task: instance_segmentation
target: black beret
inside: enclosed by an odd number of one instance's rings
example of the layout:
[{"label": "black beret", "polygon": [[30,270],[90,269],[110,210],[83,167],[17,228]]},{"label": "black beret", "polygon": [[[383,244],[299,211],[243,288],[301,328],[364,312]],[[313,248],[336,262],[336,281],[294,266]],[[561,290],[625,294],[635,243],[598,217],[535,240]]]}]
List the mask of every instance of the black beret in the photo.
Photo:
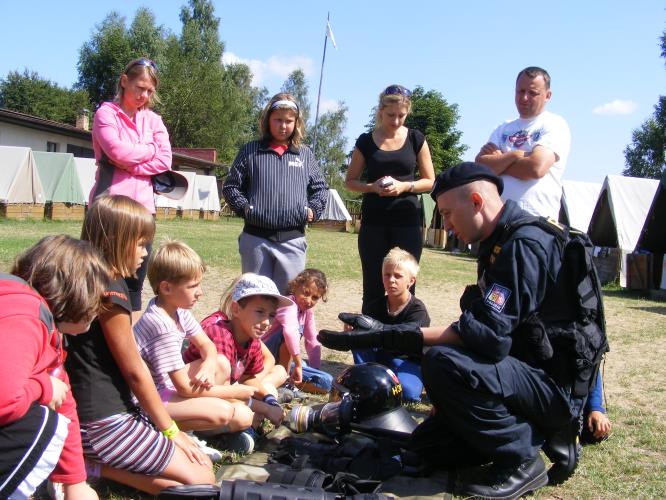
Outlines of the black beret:
[{"label": "black beret", "polygon": [[479,180],[486,180],[492,182],[497,186],[498,192],[501,196],[504,187],[503,180],[498,176],[488,167],[482,164],[474,162],[464,162],[441,172],[435,179],[431,193],[431,197],[436,201],[438,196],[443,193],[454,188]]}]

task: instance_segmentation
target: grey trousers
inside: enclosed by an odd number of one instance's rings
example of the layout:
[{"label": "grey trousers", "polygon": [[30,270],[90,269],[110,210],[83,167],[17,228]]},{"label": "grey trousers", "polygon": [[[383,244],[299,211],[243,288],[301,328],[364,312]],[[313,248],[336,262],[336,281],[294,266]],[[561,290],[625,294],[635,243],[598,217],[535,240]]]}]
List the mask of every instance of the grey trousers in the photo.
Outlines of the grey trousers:
[{"label": "grey trousers", "polygon": [[242,273],[251,272],[265,276],[273,280],[281,293],[286,294],[288,283],[298,275],[305,268],[307,244],[304,236],[283,242],[275,242],[243,232],[239,235],[239,252],[241,257]]}]

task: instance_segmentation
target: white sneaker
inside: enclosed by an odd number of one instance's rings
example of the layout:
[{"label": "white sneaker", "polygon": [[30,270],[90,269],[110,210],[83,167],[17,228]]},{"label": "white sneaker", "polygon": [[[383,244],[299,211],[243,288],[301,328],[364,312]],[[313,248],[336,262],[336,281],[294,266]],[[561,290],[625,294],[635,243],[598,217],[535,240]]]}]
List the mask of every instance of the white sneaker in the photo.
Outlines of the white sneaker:
[{"label": "white sneaker", "polygon": [[201,451],[205,454],[214,462],[218,461],[222,459],[222,453],[218,450],[207,445],[207,442],[197,437],[193,432],[190,431],[186,433],[191,438]]}]

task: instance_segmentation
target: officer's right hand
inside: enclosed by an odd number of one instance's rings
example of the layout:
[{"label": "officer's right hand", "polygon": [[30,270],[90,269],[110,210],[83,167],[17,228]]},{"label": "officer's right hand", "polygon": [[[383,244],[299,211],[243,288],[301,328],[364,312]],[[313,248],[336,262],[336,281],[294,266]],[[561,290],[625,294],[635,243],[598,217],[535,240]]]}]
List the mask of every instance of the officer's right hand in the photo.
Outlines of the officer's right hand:
[{"label": "officer's right hand", "polygon": [[386,329],[384,324],[366,315],[354,313],[343,313],[339,313],[338,317],[342,322],[351,326],[355,330],[382,330]]},{"label": "officer's right hand", "polygon": [[324,329],[319,332],[317,338],[321,344],[328,348],[341,351],[348,351],[352,349],[363,349],[377,347],[381,347],[381,330],[353,329],[349,331],[343,331],[343,332],[327,330]]}]

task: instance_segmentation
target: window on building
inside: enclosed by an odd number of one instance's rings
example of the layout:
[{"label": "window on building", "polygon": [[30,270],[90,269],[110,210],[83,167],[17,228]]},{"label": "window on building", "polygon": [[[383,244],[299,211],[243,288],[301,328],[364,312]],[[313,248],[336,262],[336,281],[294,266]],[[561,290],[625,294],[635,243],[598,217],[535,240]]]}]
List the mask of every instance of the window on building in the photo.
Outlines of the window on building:
[{"label": "window on building", "polygon": [[67,144],[67,153],[72,153],[75,157],[88,158],[94,158],[94,153],[93,149],[75,145]]},{"label": "window on building", "polygon": [[54,142],[47,141],[47,146],[46,148],[47,152],[58,152],[58,143]]}]

